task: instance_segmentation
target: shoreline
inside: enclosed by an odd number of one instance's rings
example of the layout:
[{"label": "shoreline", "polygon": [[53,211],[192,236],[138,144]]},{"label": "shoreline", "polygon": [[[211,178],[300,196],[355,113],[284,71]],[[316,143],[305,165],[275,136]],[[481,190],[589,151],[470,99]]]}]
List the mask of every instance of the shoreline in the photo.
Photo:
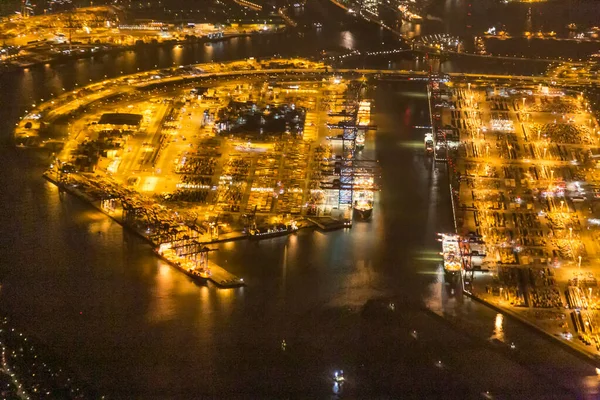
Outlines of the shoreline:
[{"label": "shoreline", "polygon": [[[42,176],[43,178],[57,187],[59,191],[63,191],[111,219],[118,224],[124,229],[134,234],[145,242],[150,245],[155,256],[167,263],[172,267],[182,272],[201,285],[205,285],[207,281],[211,281],[216,286],[223,289],[236,288],[245,286],[244,280],[231,273],[209,259],[208,263],[212,272],[211,276],[207,278],[202,278],[193,274],[174,261],[170,260],[159,252],[157,245],[146,235],[100,207],[93,199],[87,197],[85,194],[66,185],[62,185],[52,177],[50,173],[46,172]],[[203,243],[205,245],[216,244],[234,241],[251,240],[257,242],[276,237],[267,235],[263,238],[253,238],[248,235],[238,231],[234,231],[224,235],[229,235],[229,236]],[[310,220],[304,220],[309,223],[304,224],[300,223],[296,231],[291,231],[275,236],[278,237],[289,236],[296,233],[297,231],[315,228],[315,224],[310,222]]]},{"label": "shoreline", "polygon": [[582,346],[574,342],[566,340],[556,336],[549,331],[538,325],[532,321],[505,307],[493,303],[463,289],[463,294],[469,298],[482,304],[490,308],[519,322],[548,340],[561,346],[573,354],[588,362],[597,368],[600,368],[600,357],[594,355],[590,353]]},{"label": "shoreline", "polygon": [[[194,275],[175,262],[162,255],[158,250],[158,246],[147,236],[134,227],[127,224],[115,216],[98,206],[95,201],[88,197],[83,193],[70,187],[67,185],[63,185],[51,177],[49,173],[45,172],[42,177],[57,187],[59,191],[63,191],[68,194],[90,206],[99,212],[113,220],[123,228],[134,234],[143,240],[151,246],[152,250],[158,258],[167,263],[172,267],[179,270],[187,275],[194,281],[202,284],[209,280],[218,287],[224,289],[235,288],[245,286],[244,280],[230,273],[212,261],[208,261],[210,267],[218,276],[211,275],[207,278],[202,278]],[[232,240],[238,240],[247,239],[247,235],[241,235],[230,239],[223,239],[209,242],[204,244],[220,243]],[[222,279],[227,276],[227,279]]]},{"label": "shoreline", "polygon": [[[201,44],[209,44],[221,42],[242,37],[248,37],[266,35],[275,35],[284,33],[287,29],[285,28],[266,33],[257,32],[245,33],[238,33],[215,39],[210,39],[206,37],[196,38],[196,40],[170,40],[156,43],[148,42],[144,42],[131,45],[120,45],[99,50],[95,52],[87,51],[83,53],[79,53],[67,55],[63,54],[57,55],[47,60],[33,62],[20,65],[14,64],[0,63],[0,75],[8,73],[26,70],[32,68],[48,65],[58,65],[70,62],[75,60],[92,59],[98,56],[103,56],[109,54],[116,54],[146,48],[158,48],[180,46],[187,46]],[[97,46],[108,46],[101,43]]]},{"label": "shoreline", "polygon": [[[493,310],[514,320],[519,322],[525,326],[551,342],[556,343],[583,360],[598,368],[600,367],[600,356],[589,351],[586,346],[578,341],[577,335],[573,335],[571,340],[562,337],[548,328],[536,323],[536,320],[520,313],[510,308],[494,302],[484,296],[480,296],[466,289],[464,285],[464,279],[467,271],[462,268],[461,279],[461,290],[463,295],[488,307]],[[433,162],[438,162],[445,161],[447,168],[447,174],[449,186],[450,205],[452,210],[453,227],[455,234],[460,235],[460,230],[457,221],[457,214],[459,214],[459,206],[455,200],[453,193],[459,189],[454,184],[458,177],[448,165],[446,160],[433,160]],[[431,122],[433,128],[433,104],[429,85],[427,85],[428,102]],[[544,312],[545,311],[568,311],[571,309],[540,308],[528,307],[523,310]],[[461,159],[460,154],[456,158]]]}]

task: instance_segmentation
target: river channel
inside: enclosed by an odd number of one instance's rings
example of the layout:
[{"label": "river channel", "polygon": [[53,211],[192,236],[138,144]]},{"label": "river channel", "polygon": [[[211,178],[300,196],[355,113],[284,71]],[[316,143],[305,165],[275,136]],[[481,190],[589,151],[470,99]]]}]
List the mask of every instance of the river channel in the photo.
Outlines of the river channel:
[{"label": "river channel", "polygon": [[[109,398],[196,398],[204,396],[259,398],[328,398],[340,388],[333,387],[332,372],[342,368],[347,378],[340,397],[370,398],[388,395],[405,398],[480,398],[486,390],[500,398],[594,398],[599,383],[593,367],[518,323],[464,297],[444,286],[440,270],[436,232],[451,230],[452,222],[445,167],[433,164],[423,153],[423,131],[413,127],[430,124],[425,88],[419,83],[379,82],[372,92],[377,131],[366,144],[365,156],[381,160],[383,184],[371,222],[354,224],[353,229],[328,233],[309,232],[258,242],[223,243],[210,257],[247,282],[246,287],[229,291],[199,285],[156,258],[146,244],[74,197],[59,198],[56,188],[40,178],[48,163],[48,154],[13,149],[9,139],[12,127],[29,106],[54,94],[109,76],[172,65],[294,53],[310,56],[325,48],[376,49],[391,45],[393,38],[375,27],[326,26],[321,31],[237,39],[208,46],[201,45],[179,48],[147,48],[54,66],[42,66],[0,75],[0,249],[0,309],[22,331],[47,345],[62,363],[77,372],[80,379]],[[395,59],[408,68],[427,69],[428,65]]]}]

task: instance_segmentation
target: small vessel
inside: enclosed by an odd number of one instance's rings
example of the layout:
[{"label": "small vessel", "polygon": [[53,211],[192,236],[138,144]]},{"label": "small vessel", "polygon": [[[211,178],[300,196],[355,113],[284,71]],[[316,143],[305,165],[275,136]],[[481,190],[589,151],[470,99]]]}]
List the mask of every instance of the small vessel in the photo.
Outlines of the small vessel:
[{"label": "small vessel", "polygon": [[256,228],[248,230],[248,235],[249,239],[254,240],[259,240],[266,239],[288,235],[296,232],[298,228],[294,222],[293,224],[287,225],[282,224],[268,228]]},{"label": "small vessel", "polygon": [[353,208],[353,213],[355,218],[365,221],[370,219],[372,215],[373,207],[372,201],[355,201]]},{"label": "small vessel", "polygon": [[333,378],[334,381],[338,383],[341,383],[345,381],[344,375],[343,374],[343,370],[339,370],[341,371],[335,371]]},{"label": "small vessel", "polygon": [[425,143],[425,149],[427,154],[433,154],[434,147],[433,136],[431,133],[427,133],[426,132],[424,141]]},{"label": "small vessel", "polygon": [[361,190],[356,192],[355,199],[353,205],[353,216],[358,220],[362,221],[366,221],[370,219],[372,215],[374,201],[373,196],[373,192],[365,190]]},{"label": "small vessel", "polygon": [[575,23],[571,23],[567,25],[567,28],[570,30],[574,30],[572,31],[578,30],[578,26]]},{"label": "small vessel", "polygon": [[359,150],[360,149],[364,148],[365,142],[365,136],[364,131],[360,130],[359,131],[356,137],[356,146]]}]

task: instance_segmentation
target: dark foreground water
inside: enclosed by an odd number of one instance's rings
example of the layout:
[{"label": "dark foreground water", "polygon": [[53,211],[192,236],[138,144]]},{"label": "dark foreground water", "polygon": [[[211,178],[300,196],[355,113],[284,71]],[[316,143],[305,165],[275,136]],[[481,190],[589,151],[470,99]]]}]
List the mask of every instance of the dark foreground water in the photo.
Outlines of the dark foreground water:
[{"label": "dark foreground water", "polygon": [[[155,258],[148,246],[81,202],[68,196],[61,201],[56,188],[39,178],[48,163],[47,155],[14,150],[6,140],[15,121],[31,104],[58,91],[109,75],[173,63],[233,58],[289,51],[290,43],[308,54],[310,45],[296,36],[244,40],[183,52],[179,61],[172,49],[152,49],[51,67],[0,76],[0,130],[2,142],[0,149],[0,307],[24,333],[41,341],[54,351],[59,362],[75,370],[89,385],[112,398],[197,398],[201,396],[259,398],[329,398],[337,390],[330,378],[335,369],[344,369],[348,381],[342,389],[341,398],[481,398],[485,390],[502,399],[595,398],[598,384],[593,367],[507,318],[451,292],[440,275],[435,232],[451,230],[451,214],[444,168],[433,165],[424,155],[421,133],[412,126],[429,124],[425,89],[417,84],[381,82],[374,91],[376,132],[364,152],[382,161],[383,186],[372,222],[355,224],[352,230],[327,233],[308,232],[258,243],[242,242],[223,244],[213,258],[248,283],[246,288],[226,290],[200,286]],[[320,44],[335,46],[352,40],[355,46],[368,46],[379,33],[376,29],[359,33],[331,29]],[[501,342],[517,344],[514,352]]]}]

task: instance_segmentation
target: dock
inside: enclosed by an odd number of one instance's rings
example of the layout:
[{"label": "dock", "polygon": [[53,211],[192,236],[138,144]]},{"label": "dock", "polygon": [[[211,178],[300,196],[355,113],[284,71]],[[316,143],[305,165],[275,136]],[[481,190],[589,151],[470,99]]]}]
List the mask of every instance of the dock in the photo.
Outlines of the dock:
[{"label": "dock", "polygon": [[235,276],[213,262],[209,260],[208,263],[211,273],[209,280],[216,285],[222,288],[234,288],[244,286],[245,284],[242,278]]},{"label": "dock", "polygon": [[332,218],[334,217],[327,217],[308,217],[307,220],[313,223],[317,226],[319,230],[324,231],[330,231],[347,228],[352,228],[352,220],[343,220]]}]

